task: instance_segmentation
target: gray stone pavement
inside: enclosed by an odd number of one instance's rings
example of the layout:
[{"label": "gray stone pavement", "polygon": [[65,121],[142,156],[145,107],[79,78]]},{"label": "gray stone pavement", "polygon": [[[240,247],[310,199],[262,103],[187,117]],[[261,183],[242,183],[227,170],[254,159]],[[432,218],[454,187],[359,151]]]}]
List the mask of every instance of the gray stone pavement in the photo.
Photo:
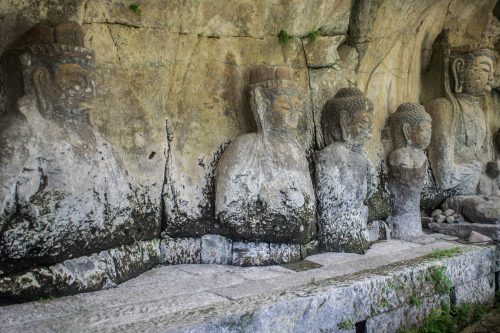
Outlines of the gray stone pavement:
[{"label": "gray stone pavement", "polygon": [[[246,320],[245,313],[249,314],[253,310],[274,300],[269,295],[288,298],[293,302],[303,296],[312,294],[316,285],[323,281],[335,278],[340,282],[345,276],[347,286],[352,276],[360,276],[365,272],[389,265],[400,264],[403,268],[405,263],[428,254],[437,249],[468,246],[452,241],[453,237],[435,234],[436,241],[424,245],[393,240],[377,243],[364,255],[336,253],[327,253],[310,256],[307,260],[321,267],[300,271],[293,265],[289,265],[291,269],[280,266],[254,267],[239,267],[219,265],[193,265],[159,266],[135,278],[112,289],[49,300],[0,307],[0,332],[165,332],[190,331],[185,328],[194,323],[201,327],[217,316],[238,317],[238,322]],[[217,331],[217,329],[199,328],[191,331]]]}]

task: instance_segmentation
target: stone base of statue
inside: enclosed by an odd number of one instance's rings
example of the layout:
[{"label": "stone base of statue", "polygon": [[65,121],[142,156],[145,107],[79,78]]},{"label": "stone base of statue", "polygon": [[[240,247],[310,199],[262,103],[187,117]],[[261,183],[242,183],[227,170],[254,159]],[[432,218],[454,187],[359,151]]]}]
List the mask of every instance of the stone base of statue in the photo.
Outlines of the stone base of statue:
[{"label": "stone base of statue", "polygon": [[367,225],[368,210],[366,206],[356,206],[347,205],[339,207],[338,214],[334,216],[326,223],[322,223],[318,234],[318,238],[320,245],[320,251],[342,252],[363,254],[370,248],[369,235]]}]

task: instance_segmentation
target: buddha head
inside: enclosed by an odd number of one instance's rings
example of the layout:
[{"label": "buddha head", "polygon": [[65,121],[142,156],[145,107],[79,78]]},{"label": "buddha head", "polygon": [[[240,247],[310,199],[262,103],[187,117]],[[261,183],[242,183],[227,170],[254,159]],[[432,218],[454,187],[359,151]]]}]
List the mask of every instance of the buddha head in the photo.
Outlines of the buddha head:
[{"label": "buddha head", "polygon": [[23,94],[35,96],[41,115],[47,118],[69,121],[69,122],[88,121],[89,111],[92,107],[95,91],[95,70],[94,55],[92,51],[83,47],[83,33],[78,23],[68,22],[53,27],[48,25],[38,25],[28,31],[10,51],[9,57],[19,65],[23,84]]},{"label": "buddha head", "polygon": [[493,65],[494,61],[494,56],[491,50],[484,48],[463,47],[451,50],[451,68],[453,76],[453,82],[454,92],[458,94],[465,94],[475,96],[482,96],[489,92],[493,83],[493,79],[494,69]]},{"label": "buddha head", "polygon": [[365,97],[361,91],[357,88],[342,88],[337,92],[335,96],[326,103],[321,119],[322,130],[326,145],[330,144],[334,141],[341,141],[356,145],[362,145],[371,137],[372,131],[372,123],[373,105],[371,101]]},{"label": "buddha head", "polygon": [[431,123],[431,118],[422,105],[411,103],[405,103],[400,105],[390,118],[390,126],[394,148],[395,149],[409,146],[425,150],[430,143],[432,130]]},{"label": "buddha head", "polygon": [[299,95],[297,86],[291,81],[292,75],[291,69],[286,67],[261,66],[251,71],[250,76],[250,94],[252,105],[252,110],[260,131],[282,131],[287,132],[297,128],[299,121],[302,101]]}]

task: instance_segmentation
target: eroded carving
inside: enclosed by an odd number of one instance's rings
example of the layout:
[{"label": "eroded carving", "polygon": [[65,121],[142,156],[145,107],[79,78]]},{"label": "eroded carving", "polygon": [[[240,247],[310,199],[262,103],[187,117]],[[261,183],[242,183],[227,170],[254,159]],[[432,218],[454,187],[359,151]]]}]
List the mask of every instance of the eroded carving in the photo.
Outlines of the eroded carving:
[{"label": "eroded carving", "polygon": [[390,126],[394,151],[389,154],[389,183],[392,199],[392,236],[397,239],[412,241],[423,237],[420,213],[420,198],[428,166],[427,158],[423,150],[430,144],[431,136],[431,116],[425,112],[424,107],[418,104],[404,103],[390,116]]},{"label": "eroded carving", "polygon": [[125,169],[110,143],[90,124],[89,115],[95,92],[95,69],[93,52],[83,47],[83,34],[79,24],[68,22],[57,26],[39,25],[29,31],[2,56],[2,70],[7,89],[6,108],[0,128],[0,270],[7,272],[35,264],[46,264],[132,242],[136,239],[152,238],[158,227],[158,223],[145,202],[138,198],[132,189]]},{"label": "eroded carving", "polygon": [[216,170],[216,217],[223,227],[228,228],[233,238],[258,241],[304,243],[311,238],[315,219],[315,198],[305,152],[297,138],[298,125],[303,119],[302,101],[295,85],[291,80],[292,73],[290,69],[282,67],[261,67],[252,71],[250,77],[250,99],[252,111],[257,125],[257,132],[242,135],[236,138],[223,153]]},{"label": "eroded carving", "polygon": [[485,222],[492,223],[500,219],[500,205],[498,188],[494,181],[484,172],[489,158],[488,150],[490,149],[486,118],[482,103],[482,97],[491,90],[493,78],[493,64],[494,56],[489,49],[470,46],[450,50],[451,54],[445,57],[445,85],[446,97],[436,99],[430,102],[426,109],[431,114],[433,122],[432,142],[430,148],[430,161],[434,177],[439,188],[443,190],[448,190],[455,195],[447,199],[444,206],[463,214],[466,219],[472,222]]},{"label": "eroded carving", "polygon": [[316,193],[318,201],[318,216],[320,249],[328,251],[351,252],[362,253],[369,248],[369,239],[367,225],[368,210],[364,203],[367,196],[374,188],[374,171],[364,149],[364,142],[370,138],[372,131],[372,124],[373,104],[356,88],[343,88],[330,100],[326,103],[321,120],[323,135],[327,146],[316,154]]}]

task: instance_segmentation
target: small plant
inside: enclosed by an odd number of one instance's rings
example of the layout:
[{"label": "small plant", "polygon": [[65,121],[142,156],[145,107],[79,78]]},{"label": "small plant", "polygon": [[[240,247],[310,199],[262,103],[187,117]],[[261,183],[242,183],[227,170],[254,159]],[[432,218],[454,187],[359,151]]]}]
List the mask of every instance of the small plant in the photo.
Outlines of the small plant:
[{"label": "small plant", "polygon": [[289,41],[294,37],[287,32],[288,31],[282,30],[278,33],[279,44],[285,45],[289,43]]},{"label": "small plant", "polygon": [[140,14],[141,12],[141,8],[140,4],[138,4],[134,3],[129,6],[129,9],[133,12],[137,14]]},{"label": "small plant", "polygon": [[459,246],[448,249],[435,249],[426,257],[433,259],[440,259],[452,257],[457,255],[461,253],[462,249]]},{"label": "small plant", "polygon": [[448,294],[451,290],[453,286],[451,279],[447,276],[446,271],[446,267],[442,266],[438,267],[434,267],[432,270],[430,277],[433,282],[434,282],[434,286],[436,291],[441,294]]},{"label": "small plant", "polygon": [[422,300],[419,298],[414,294],[410,297],[410,305],[415,306],[420,306],[422,304]]},{"label": "small plant", "polygon": [[380,301],[379,305],[381,308],[385,308],[389,307],[389,301],[386,299],[384,298]]},{"label": "small plant", "polygon": [[38,301],[43,302],[45,302],[50,301],[55,299],[56,298],[52,295],[48,295],[44,297],[40,297],[38,300]]},{"label": "small plant", "polygon": [[349,330],[354,329],[355,325],[353,321],[349,319],[347,320],[343,320],[338,324],[338,328],[341,330]]},{"label": "small plant", "polygon": [[314,42],[317,38],[318,37],[319,37],[322,30],[320,27],[319,29],[312,31],[309,32],[306,36],[306,37],[310,42]]}]

